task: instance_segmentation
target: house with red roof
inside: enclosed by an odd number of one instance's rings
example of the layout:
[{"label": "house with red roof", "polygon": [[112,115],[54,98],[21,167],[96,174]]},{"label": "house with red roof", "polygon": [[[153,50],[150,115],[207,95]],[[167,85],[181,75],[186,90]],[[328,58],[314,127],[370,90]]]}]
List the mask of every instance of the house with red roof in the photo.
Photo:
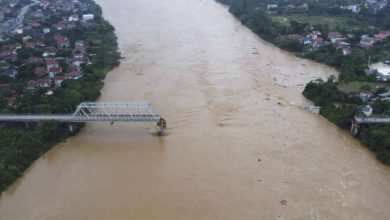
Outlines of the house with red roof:
[{"label": "house with red roof", "polygon": [[16,96],[15,94],[10,96],[4,97],[4,101],[7,102],[8,105],[10,106],[14,104],[17,99],[17,94]]},{"label": "house with red roof", "polygon": [[82,64],[88,63],[89,61],[88,57],[84,55],[80,56],[77,56],[72,58],[72,63],[71,61],[72,66],[80,66]]},{"label": "house with red roof", "polygon": [[37,82],[34,80],[30,80],[29,82],[28,80],[27,86],[27,90],[35,90],[37,86]]},{"label": "house with red roof", "polygon": [[7,90],[11,89],[11,84],[9,83],[0,83],[0,90]]},{"label": "house with red roof", "polygon": [[380,41],[382,41],[388,39],[390,36],[390,31],[379,31],[378,33],[373,36]]},{"label": "house with red roof", "polygon": [[54,37],[54,41],[55,39],[58,48],[66,48],[70,47],[70,42],[68,38],[64,37],[59,34],[55,34]]},{"label": "house with red roof", "polygon": [[36,67],[34,70],[35,75],[40,76],[45,76],[46,74],[46,68],[42,67]]},{"label": "house with red roof", "polygon": [[56,59],[46,59],[46,67],[48,71],[50,68],[58,68],[60,67],[59,64],[58,60]]},{"label": "house with red roof", "polygon": [[27,62],[32,63],[42,63],[43,61],[41,58],[37,57],[29,57],[27,61]]},{"label": "house with red roof", "polygon": [[65,73],[65,78],[68,79],[72,79],[76,80],[81,78],[83,75],[80,71],[72,71],[74,72],[70,72],[66,74]]},{"label": "house with red roof", "polygon": [[60,88],[62,86],[62,82],[67,79],[63,76],[57,76],[53,78],[55,85],[55,87]]},{"label": "house with red roof", "polygon": [[51,67],[53,68],[49,68],[48,71],[49,77],[52,78],[56,76],[58,74],[62,72],[62,68],[60,67]]},{"label": "house with red roof", "polygon": [[64,29],[65,28],[65,24],[63,22],[59,22],[59,23],[52,25],[52,28],[57,29],[55,30],[60,31]]},{"label": "house with red roof", "polygon": [[40,88],[50,88],[51,86],[51,82],[50,78],[46,78],[44,79],[39,79],[36,81],[36,85]]}]

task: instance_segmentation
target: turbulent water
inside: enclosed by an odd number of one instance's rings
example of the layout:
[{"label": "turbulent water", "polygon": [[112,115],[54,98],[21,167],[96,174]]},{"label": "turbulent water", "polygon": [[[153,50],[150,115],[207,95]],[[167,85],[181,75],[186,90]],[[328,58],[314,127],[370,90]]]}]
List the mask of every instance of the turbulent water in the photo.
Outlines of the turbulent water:
[{"label": "turbulent water", "polygon": [[378,163],[373,155],[345,132],[339,130],[324,119],[301,110],[300,106],[306,102],[300,94],[303,84],[315,78],[336,74],[335,70],[306,60],[299,59],[272,46],[257,37],[233,18],[224,7],[211,0],[98,0],[106,17],[116,28],[122,53],[127,57],[120,66],[108,75],[100,101],[151,101],[167,120],[169,129],[166,137],[158,138],[153,133],[155,125],[146,123],[88,123],[80,134],[57,146],[32,165],[19,180],[2,195],[0,201],[0,220],[35,220],[58,219],[62,220],[149,219],[225,219],[388,219],[390,212],[390,173],[388,168]]}]

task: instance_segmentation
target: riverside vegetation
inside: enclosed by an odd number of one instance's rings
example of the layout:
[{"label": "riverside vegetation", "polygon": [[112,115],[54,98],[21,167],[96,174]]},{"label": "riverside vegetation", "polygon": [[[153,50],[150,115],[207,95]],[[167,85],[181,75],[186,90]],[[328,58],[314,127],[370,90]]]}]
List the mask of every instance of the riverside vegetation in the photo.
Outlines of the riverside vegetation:
[{"label": "riverside vegetation", "polygon": [[[281,48],[294,53],[298,56],[306,58],[332,66],[339,70],[340,74],[338,78],[332,77],[326,81],[316,80],[308,83],[302,94],[317,105],[322,106],[321,114],[341,128],[346,129],[350,128],[352,118],[356,114],[361,114],[361,107],[370,104],[373,109],[373,113],[377,115],[390,115],[390,101],[377,98],[379,94],[384,93],[389,90],[387,80],[379,82],[377,77],[366,73],[370,62],[382,62],[390,59],[390,41],[388,36],[367,47],[363,47],[361,43],[364,37],[369,36],[381,31],[390,29],[390,7],[386,1],[374,1],[378,3],[372,6],[370,1],[352,0],[314,1],[310,0],[292,1],[260,0],[217,0],[222,3],[230,6],[229,11],[256,34]],[[390,164],[390,125],[375,125],[362,128],[358,139],[366,146],[375,153],[378,159],[385,164]],[[313,41],[305,42],[304,34],[321,33],[322,38],[332,32],[349,37],[318,45]],[[357,94],[362,91],[370,93],[374,99],[362,99]],[[354,90],[344,89],[356,84],[360,86]],[[355,11],[345,10],[347,4],[350,9]],[[342,44],[347,39],[348,43]]]},{"label": "riverside vegetation", "polygon": [[[44,88],[37,88],[32,91],[25,88],[26,81],[34,75],[33,68],[30,64],[22,65],[17,76],[13,79],[1,77],[12,85],[10,90],[0,92],[0,110],[2,114],[19,113],[71,113],[81,101],[95,101],[100,95],[100,91],[103,85],[103,80],[108,72],[119,64],[120,55],[118,51],[117,40],[114,29],[102,16],[102,9],[91,0],[81,0],[84,6],[83,13],[94,14],[93,23],[85,24],[78,23],[71,28],[64,29],[61,34],[70,40],[73,45],[76,39],[89,43],[87,51],[91,58],[91,62],[81,65],[83,76],[76,80],[64,80],[60,88],[49,88],[54,90],[54,94],[47,96]],[[77,133],[84,124],[78,125],[73,132],[68,131],[68,123],[45,122],[43,123],[31,123],[27,124],[21,123],[12,123],[2,124],[0,131],[0,193],[21,175],[28,166],[56,144]],[[18,52],[17,57],[13,64],[23,62],[24,54],[34,53],[34,56],[42,56],[43,50],[33,50],[21,48]],[[69,12],[59,10],[48,19],[45,24],[50,27],[53,22],[61,21],[61,18],[69,16]],[[19,95],[11,105],[6,103],[3,98],[10,95],[11,93]],[[2,46],[21,41],[16,38],[10,38],[7,42],[1,42]],[[73,52],[66,49],[61,51],[61,57]],[[45,36],[47,42],[52,35]],[[61,66],[66,67],[61,60]]]}]

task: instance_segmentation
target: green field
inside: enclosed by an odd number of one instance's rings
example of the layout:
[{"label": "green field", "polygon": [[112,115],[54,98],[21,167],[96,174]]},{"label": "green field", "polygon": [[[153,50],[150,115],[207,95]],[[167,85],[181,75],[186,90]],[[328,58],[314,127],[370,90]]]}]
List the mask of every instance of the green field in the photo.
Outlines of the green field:
[{"label": "green field", "polygon": [[385,88],[388,86],[384,83],[365,82],[359,81],[354,81],[352,82],[341,84],[338,85],[338,89],[343,92],[348,93],[353,92],[357,92],[362,90],[366,90],[368,88],[372,88],[368,90],[374,90],[378,88]]},{"label": "green field", "polygon": [[312,25],[320,24],[324,25],[328,25],[329,29],[329,30],[338,29],[337,27],[349,30],[359,29],[363,27],[355,20],[344,17],[340,17],[320,16],[308,16],[297,14],[293,15],[281,16],[273,16],[271,17],[273,21],[278,22],[284,25],[289,26],[290,24],[290,20],[294,20],[298,22],[304,23],[306,22]]}]

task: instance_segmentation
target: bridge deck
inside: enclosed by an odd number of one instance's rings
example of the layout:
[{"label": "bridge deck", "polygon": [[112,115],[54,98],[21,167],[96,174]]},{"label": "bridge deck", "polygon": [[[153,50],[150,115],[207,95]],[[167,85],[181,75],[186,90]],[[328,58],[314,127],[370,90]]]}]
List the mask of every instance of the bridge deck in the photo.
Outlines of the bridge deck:
[{"label": "bridge deck", "polygon": [[79,122],[100,121],[130,121],[143,122],[141,121],[148,122],[156,122],[160,120],[160,115],[155,115],[139,114],[135,115],[125,114],[120,114],[116,115],[93,115],[89,116],[67,115],[0,115],[0,121],[24,121],[22,122],[29,121],[51,121],[74,122]]},{"label": "bridge deck", "polygon": [[360,124],[366,124],[383,123],[390,123],[390,117],[381,117],[371,116],[369,117],[354,117],[355,121]]}]

